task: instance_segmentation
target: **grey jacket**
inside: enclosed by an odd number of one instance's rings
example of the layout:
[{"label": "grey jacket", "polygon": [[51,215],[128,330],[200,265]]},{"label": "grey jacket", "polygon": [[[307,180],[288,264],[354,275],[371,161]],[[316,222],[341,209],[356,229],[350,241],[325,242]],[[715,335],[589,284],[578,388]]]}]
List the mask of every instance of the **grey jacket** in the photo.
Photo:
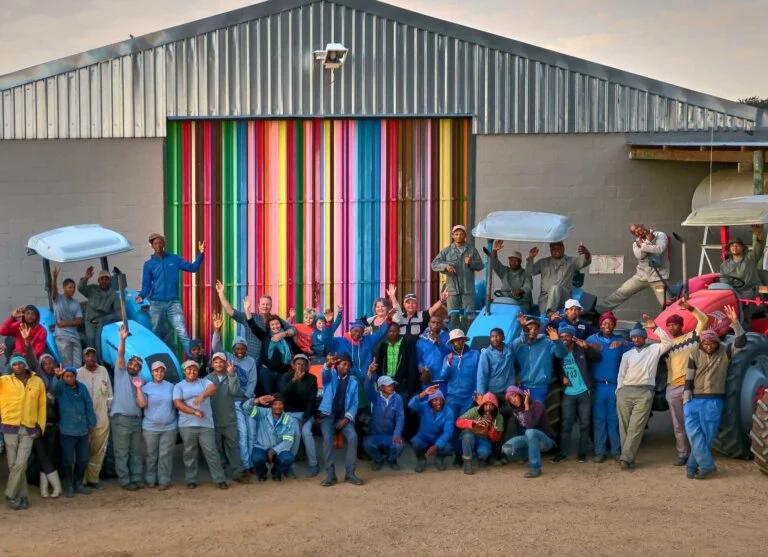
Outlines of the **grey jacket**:
[{"label": "grey jacket", "polygon": [[541,274],[541,289],[542,293],[546,293],[551,287],[556,286],[567,289],[569,292],[572,287],[574,277],[576,273],[591,263],[591,256],[586,254],[575,257],[564,255],[559,259],[555,259],[551,257],[546,257],[535,262],[527,258],[525,271],[530,277]]},{"label": "grey jacket", "polygon": [[[475,273],[483,269],[484,265],[476,248],[468,244],[464,245],[462,250],[453,243],[441,251],[433,260],[431,266],[433,271],[444,273],[446,277],[446,291],[448,295],[462,295],[474,293]],[[445,272],[448,265],[452,265],[456,269],[456,273]],[[464,261],[464,255],[471,255],[469,266]]]},{"label": "grey jacket", "polygon": [[[669,255],[667,251],[668,245],[668,239],[666,234],[660,231],[652,231],[653,239],[649,241],[643,241],[639,247],[636,241],[632,243],[633,252],[638,261],[635,277],[643,281],[652,282],[659,281],[659,273],[663,279],[669,278],[670,266]],[[659,270],[658,274],[651,265],[652,260],[658,264]]]},{"label": "grey jacket", "polygon": [[[731,277],[735,277],[744,281],[744,286],[738,289],[741,294],[751,297],[754,292],[754,287],[761,284],[757,271],[757,263],[762,256],[765,243],[753,235],[752,247],[750,251],[744,255],[740,261],[736,261],[730,256],[723,261],[719,270],[720,275],[726,275]],[[720,279],[735,287],[729,279]]]},{"label": "grey jacket", "polygon": [[493,271],[498,275],[501,280],[501,286],[499,289],[508,296],[513,297],[510,292],[514,289],[518,289],[523,291],[522,296],[517,299],[521,306],[530,306],[532,303],[532,279],[522,267],[515,271],[504,265],[498,260],[498,256],[491,259]]}]

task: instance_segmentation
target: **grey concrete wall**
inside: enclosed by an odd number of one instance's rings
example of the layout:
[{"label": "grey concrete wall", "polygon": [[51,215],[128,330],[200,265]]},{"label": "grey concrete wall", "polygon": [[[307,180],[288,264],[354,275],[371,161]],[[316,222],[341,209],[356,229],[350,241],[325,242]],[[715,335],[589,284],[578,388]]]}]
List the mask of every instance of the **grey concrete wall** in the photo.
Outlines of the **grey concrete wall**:
[{"label": "grey concrete wall", "polygon": [[[15,307],[29,303],[46,304],[40,257],[25,255],[26,242],[31,235],[53,228],[72,224],[95,223],[114,229],[126,235],[136,248],[133,252],[112,258],[109,262],[127,273],[129,287],[138,287],[142,264],[151,251],[146,240],[150,231],[163,231],[164,181],[164,139],[108,140],[92,140],[0,141],[0,310],[4,313]],[[60,280],[69,277],[78,280],[88,263],[64,265]]]},{"label": "grey concrete wall", "polygon": [[[518,209],[547,211],[569,215],[574,221],[575,231],[567,243],[567,253],[574,253],[579,242],[584,243],[595,254],[624,255],[624,275],[587,275],[584,288],[602,298],[634,273],[636,261],[631,252],[631,238],[627,230],[628,223],[639,222],[669,233],[675,230],[688,240],[689,274],[697,270],[701,229],[684,229],[679,225],[690,212],[692,196],[697,185],[709,171],[708,164],[629,160],[623,134],[583,134],[577,135],[478,136],[476,147],[476,219],[480,221],[489,211]],[[635,319],[643,312],[656,313],[659,308],[649,290],[633,298],[620,308],[619,319]],[[672,255],[672,278],[678,281],[681,276],[680,245],[675,243]],[[525,257],[531,245],[518,245]],[[544,255],[548,255],[548,246],[539,246]],[[505,247],[502,258],[512,249],[511,245]]]}]

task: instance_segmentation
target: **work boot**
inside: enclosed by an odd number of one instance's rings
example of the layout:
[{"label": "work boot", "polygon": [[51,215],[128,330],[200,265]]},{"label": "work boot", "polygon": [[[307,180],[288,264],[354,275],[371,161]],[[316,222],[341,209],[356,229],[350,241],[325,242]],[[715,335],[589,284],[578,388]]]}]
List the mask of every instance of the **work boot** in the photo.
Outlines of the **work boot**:
[{"label": "work boot", "polygon": [[74,489],[75,493],[82,495],[90,495],[93,491],[89,488],[85,487],[82,483],[78,482],[77,481],[74,485]]},{"label": "work boot", "polygon": [[122,485],[121,488],[127,491],[131,491],[131,492],[139,490],[139,487],[134,483],[127,483],[129,484]]},{"label": "work boot", "polygon": [[686,470],[686,475],[687,479],[694,479],[696,475],[696,471],[690,468]]},{"label": "work boot", "polygon": [[417,458],[417,463],[415,467],[415,471],[416,473],[420,473],[424,472],[427,462],[426,464],[426,459],[422,458]]},{"label": "work boot", "polygon": [[606,456],[604,455],[597,455],[593,458],[593,462],[596,463],[601,463],[605,462],[606,458]]},{"label": "work boot", "polygon": [[673,462],[673,466],[678,466],[676,467],[685,466],[687,463],[688,457],[679,457]]},{"label": "work boot", "polygon": [[18,499],[18,503],[17,510],[21,510],[28,509],[29,505],[29,501],[27,497],[21,497]]},{"label": "work boot", "polygon": [[19,504],[19,500],[14,498],[8,497],[6,495],[5,502],[6,500],[6,505],[9,509],[16,510],[20,510]]},{"label": "work boot", "polygon": [[360,486],[364,484],[364,481],[356,475],[354,471],[352,472],[348,472],[345,476],[344,482],[350,483],[354,485]]},{"label": "work boot", "polygon": [[226,490],[229,489],[229,486],[227,482],[225,481],[223,482],[219,482],[217,483],[217,487],[222,490]]},{"label": "work boot", "polygon": [[714,474],[715,474],[716,470],[704,471],[700,470],[695,474],[694,479],[699,480],[704,480],[710,477]]},{"label": "work boot", "polygon": [[442,471],[446,470],[447,466],[445,462],[445,458],[443,457],[438,457],[435,462],[435,465],[438,470]]},{"label": "work boot", "polygon": [[62,487],[58,471],[55,471],[47,475],[49,485],[52,489],[50,496],[52,498],[56,498],[60,496],[62,491]]},{"label": "work boot", "polygon": [[313,466],[309,466],[307,469],[306,473],[306,477],[311,478],[315,477],[319,475],[320,469],[319,465],[315,465]]},{"label": "work boot", "polygon": [[527,472],[524,474],[524,478],[535,478],[541,476],[541,469],[539,468],[529,468]]},{"label": "work boot", "polygon": [[391,470],[400,470],[400,466],[396,460],[394,461],[389,461],[387,462],[388,466]]},{"label": "work boot", "polygon": [[90,482],[90,481],[83,484],[87,487],[94,490],[98,490],[102,487],[100,483],[101,482]]},{"label": "work boot", "polygon": [[475,473],[474,472],[471,459],[464,459],[463,462],[463,473],[467,475],[472,475]]},{"label": "work boot", "polygon": [[326,477],[321,483],[321,486],[326,487],[332,486],[338,483],[337,477],[336,477],[335,473],[329,473]]},{"label": "work boot", "polygon": [[48,490],[49,486],[48,478],[44,472],[40,472],[39,477],[41,498],[48,498],[49,496]]},{"label": "work boot", "polygon": [[71,498],[75,496],[75,492],[73,483],[69,480],[65,480],[64,483],[64,493],[66,498]]},{"label": "work boot", "polygon": [[379,471],[381,470],[383,466],[383,462],[378,461],[374,460],[371,464],[371,469],[374,471]]},{"label": "work boot", "polygon": [[558,463],[566,460],[568,456],[560,454],[556,454],[551,460],[551,462],[556,463]]}]

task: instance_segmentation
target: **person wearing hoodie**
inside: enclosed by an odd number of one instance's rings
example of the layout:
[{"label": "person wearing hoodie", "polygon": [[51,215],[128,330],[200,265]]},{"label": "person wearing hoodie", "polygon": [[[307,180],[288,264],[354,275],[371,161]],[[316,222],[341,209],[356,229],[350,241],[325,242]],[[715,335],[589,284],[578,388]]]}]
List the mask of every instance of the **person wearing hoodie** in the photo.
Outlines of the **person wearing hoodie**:
[{"label": "person wearing hoodie", "polygon": [[249,400],[245,405],[246,410],[250,410],[251,419],[255,422],[253,429],[257,432],[254,442],[252,459],[259,481],[267,481],[267,463],[271,464],[271,474],[273,480],[280,481],[285,477],[293,478],[295,475],[292,468],[294,461],[293,447],[300,434],[297,420],[292,416],[284,411],[284,402],[282,397],[279,393],[274,395],[265,395],[254,400],[256,407]]},{"label": "person wearing hoodie", "polygon": [[418,394],[412,397],[408,405],[411,411],[419,416],[419,427],[417,433],[410,441],[417,459],[415,471],[419,473],[424,471],[427,463],[426,457],[435,457],[435,465],[438,470],[445,470],[446,466],[443,459],[452,453],[451,442],[454,434],[455,424],[455,417],[451,409],[446,406],[444,396],[437,385],[431,385]]},{"label": "person wearing hoodie", "polygon": [[328,310],[324,316],[318,312],[315,316],[313,323],[314,328],[311,338],[311,350],[316,362],[321,362],[327,353],[327,339],[333,337],[341,324],[343,316],[343,306],[337,305],[336,314],[332,320],[328,319],[331,315]]},{"label": "person wearing hoodie", "polygon": [[65,497],[71,498],[76,494],[87,495],[93,493],[91,489],[83,485],[85,473],[88,462],[88,434],[96,425],[96,419],[91,398],[85,386],[77,380],[77,369],[73,367],[67,367],[56,371],[57,379],[54,389],[54,394],[58,402],[61,455],[61,467],[64,484]]},{"label": "person wearing hoodie", "polygon": [[493,444],[499,442],[502,437],[504,426],[503,418],[499,410],[498,400],[493,393],[487,392],[481,396],[479,393],[475,397],[476,406],[471,408],[456,420],[456,428],[461,430],[461,452],[464,473],[470,475],[474,473],[472,465],[472,459],[475,455],[481,465],[486,463],[491,454]]},{"label": "person wearing hoodie", "polygon": [[450,333],[448,342],[451,347],[451,352],[445,357],[440,379],[447,382],[447,403],[455,416],[460,416],[472,406],[477,380],[477,370],[479,359],[479,352],[471,349],[466,344],[468,338],[461,329],[453,329]]},{"label": "person wearing hoodie", "polygon": [[504,343],[505,339],[504,332],[499,328],[493,328],[490,332],[490,345],[480,351],[475,392],[479,393],[492,392],[499,400],[503,400],[507,388],[515,382],[515,357],[510,346]]},{"label": "person wearing hoodie", "polygon": [[233,339],[231,352],[225,352],[221,339],[221,329],[223,325],[223,315],[214,313],[213,318],[214,332],[212,338],[212,351],[224,353],[227,361],[233,363],[240,386],[241,393],[234,397],[235,416],[237,423],[238,444],[242,466],[246,470],[251,469],[251,439],[254,433],[252,429],[252,422],[242,407],[244,401],[254,398],[258,380],[258,366],[256,360],[248,354],[248,347],[246,339],[240,335]]},{"label": "person wearing hoodie", "polygon": [[363,443],[364,450],[372,458],[372,468],[375,472],[381,469],[385,461],[391,469],[396,470],[400,468],[397,462],[404,448],[403,429],[405,421],[403,399],[395,390],[397,383],[393,378],[387,375],[383,375],[374,380],[375,372],[375,363],[371,363],[364,384],[367,394],[372,406],[372,416],[369,435],[364,438]]},{"label": "person wearing hoodie", "polygon": [[593,380],[589,372],[588,361],[600,359],[600,352],[578,337],[576,328],[566,322],[562,322],[557,328],[562,342],[568,353],[560,360],[560,375],[564,388],[561,404],[562,427],[558,454],[553,458],[553,462],[560,462],[567,459],[569,453],[573,427],[578,415],[579,432],[578,462],[582,463],[586,461],[590,440],[590,434]]},{"label": "person wearing hoodie", "polygon": [[622,356],[625,352],[631,348],[631,344],[621,336],[614,333],[616,318],[612,312],[606,312],[600,316],[599,321],[600,332],[594,334],[587,338],[586,342],[590,345],[599,345],[601,349],[601,359],[590,361],[590,370],[595,386],[592,411],[594,450],[595,454],[594,461],[598,463],[605,462],[608,450],[614,459],[618,460],[620,452],[620,442],[618,420],[616,405],[616,387],[618,372]]},{"label": "person wearing hoodie", "polygon": [[23,324],[28,328],[27,337],[33,348],[35,356],[38,358],[45,352],[46,348],[47,331],[40,323],[40,314],[38,309],[33,305],[27,305],[26,307],[16,309],[9,318],[0,325],[0,335],[12,337],[15,339],[13,353],[18,354],[25,354],[26,350],[25,346],[27,342],[20,332],[20,326]]},{"label": "person wearing hoodie", "polygon": [[528,461],[528,469],[524,476],[526,478],[534,478],[540,476],[542,467],[541,453],[548,451],[555,446],[555,435],[550,426],[546,413],[546,408],[543,402],[533,399],[529,390],[524,390],[517,386],[510,386],[507,390],[505,398],[512,411],[512,415],[523,433],[511,438],[503,444],[502,451],[509,459],[522,459]]},{"label": "person wearing hoodie", "polygon": [[26,360],[23,356],[16,354],[10,358],[11,375],[0,376],[0,430],[4,439],[9,472],[5,493],[7,506],[14,510],[27,509],[29,504],[26,471],[35,436],[44,435],[46,424],[46,393],[45,384],[34,372],[30,371]]},{"label": "person wearing hoodie", "polygon": [[566,354],[567,350],[560,340],[557,331],[551,327],[547,327],[547,335],[539,334],[540,328],[540,323],[538,319],[524,316],[520,316],[519,320],[522,327],[521,336],[513,341],[512,346],[520,373],[518,382],[524,389],[529,390],[533,399],[545,402],[554,369],[554,358],[563,358]]},{"label": "person wearing hoodie", "polygon": [[323,393],[318,413],[323,439],[323,450],[326,469],[326,477],[320,485],[326,487],[334,485],[338,482],[335,472],[334,457],[334,437],[338,431],[346,438],[345,481],[354,485],[363,485],[364,481],[356,475],[358,436],[354,426],[358,408],[358,382],[355,376],[351,374],[352,358],[348,353],[339,353],[334,356],[335,363],[333,368],[327,362],[322,371]]},{"label": "person wearing hoodie", "polygon": [[301,435],[296,437],[292,450],[295,457],[299,449],[300,441],[303,441],[308,463],[307,477],[316,477],[320,471],[318,463],[316,446],[313,431],[314,418],[317,405],[317,378],[309,372],[309,359],[305,354],[301,353],[294,356],[292,364],[292,373],[285,376],[280,390],[283,400],[284,408],[287,413],[296,419],[299,425]]}]

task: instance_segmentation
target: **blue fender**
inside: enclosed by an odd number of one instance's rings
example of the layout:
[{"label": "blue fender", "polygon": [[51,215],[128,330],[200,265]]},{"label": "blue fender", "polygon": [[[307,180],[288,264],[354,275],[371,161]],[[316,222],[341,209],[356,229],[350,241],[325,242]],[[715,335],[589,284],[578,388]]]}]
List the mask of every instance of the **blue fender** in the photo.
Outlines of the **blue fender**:
[{"label": "blue fender", "polygon": [[484,307],[486,299],[486,283],[485,279],[476,279],[475,284],[475,309],[479,311]]},{"label": "blue fender", "polygon": [[[128,319],[128,326],[131,334],[126,340],[126,359],[133,355],[139,355],[143,360],[142,368],[140,372],[141,378],[147,382],[152,381],[150,370],[151,365],[156,361],[162,361],[166,367],[165,379],[172,383],[176,383],[182,378],[181,369],[177,358],[173,351],[149,329],[138,322]],[[114,368],[116,361],[119,342],[119,331],[122,321],[102,326],[101,349],[102,361]]]},{"label": "blue fender", "polygon": [[474,349],[479,349],[488,346],[490,331],[494,328],[499,328],[505,333],[505,343],[510,343],[520,335],[520,326],[517,320],[520,311],[520,307],[514,304],[508,304],[490,303],[490,314],[486,315],[482,310],[477,315],[469,328],[467,335],[470,340],[470,347]]},{"label": "blue fender", "polygon": [[126,314],[129,321],[134,321],[140,324],[147,329],[152,330],[151,320],[149,314],[149,302],[146,300],[140,304],[134,299],[138,296],[138,291],[130,289],[125,289],[125,296]]},{"label": "blue fender", "polygon": [[47,332],[46,345],[46,352],[52,356],[53,356],[56,362],[60,362],[58,351],[54,336],[55,324],[55,314],[46,306],[36,306],[40,314],[40,324],[45,327]]}]

